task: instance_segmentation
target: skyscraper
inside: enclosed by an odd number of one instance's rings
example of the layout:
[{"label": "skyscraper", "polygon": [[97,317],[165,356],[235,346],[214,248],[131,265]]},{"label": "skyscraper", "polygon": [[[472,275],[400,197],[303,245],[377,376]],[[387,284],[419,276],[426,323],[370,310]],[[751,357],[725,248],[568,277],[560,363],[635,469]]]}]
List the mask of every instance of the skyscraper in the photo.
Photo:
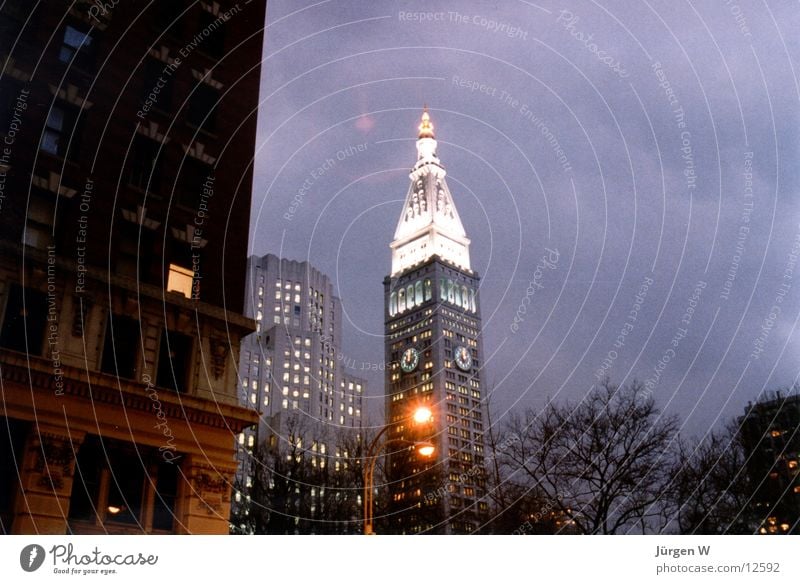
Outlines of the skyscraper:
[{"label": "skyscraper", "polygon": [[[244,429],[238,438],[239,480],[240,489],[235,495],[235,504],[246,506],[254,474],[253,457],[257,447],[285,445],[299,438],[305,441],[304,449],[314,465],[329,466],[333,472],[338,471],[345,453],[337,450],[337,439],[349,429],[356,439],[360,434],[363,415],[363,397],[366,391],[366,381],[346,371],[345,363],[351,361],[342,351],[342,308],[329,278],[306,261],[296,261],[270,255],[249,257],[245,313],[256,321],[257,331],[243,339],[239,368],[241,404],[258,412],[260,416],[259,427]],[[297,485],[301,490],[311,485]]]},{"label": "skyscraper", "polygon": [[386,423],[391,425],[390,439],[411,441],[415,438],[408,417],[417,406],[428,405],[434,413],[434,443],[437,449],[433,460],[423,461],[407,449],[395,448],[389,458],[390,504],[387,529],[394,533],[472,533],[483,523],[488,512],[485,496],[483,388],[481,384],[482,351],[479,300],[479,275],[472,270],[469,251],[470,244],[445,178],[446,172],[437,154],[437,144],[428,110],[423,113],[416,146],[417,158],[409,176],[410,184],[391,246],[392,260],[391,273],[384,281],[385,307],[385,355],[388,366],[386,377]]},{"label": "skyscraper", "polygon": [[3,410],[0,420],[0,533],[226,533],[234,472],[233,436],[257,418],[238,404],[236,367],[240,341],[256,324],[242,315],[247,244],[265,3],[207,2],[30,2],[10,0],[0,5],[0,135],[4,136],[0,168],[0,362]]}]

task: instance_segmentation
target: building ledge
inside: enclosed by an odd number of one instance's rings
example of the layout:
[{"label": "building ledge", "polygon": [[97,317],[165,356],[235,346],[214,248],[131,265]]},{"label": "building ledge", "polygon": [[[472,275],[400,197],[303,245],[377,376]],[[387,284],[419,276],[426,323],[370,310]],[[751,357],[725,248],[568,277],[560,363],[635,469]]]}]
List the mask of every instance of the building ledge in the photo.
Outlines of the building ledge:
[{"label": "building ledge", "polygon": [[156,412],[155,394],[160,409],[169,419],[185,419],[188,423],[229,430],[235,433],[258,422],[258,414],[252,410],[218,401],[199,398],[184,394],[178,394],[171,390],[131,380],[122,379],[112,375],[61,364],[56,367],[49,359],[31,356],[6,349],[0,349],[0,372],[3,383],[11,382],[43,392],[52,392],[53,399],[68,396],[125,408],[125,409]]}]

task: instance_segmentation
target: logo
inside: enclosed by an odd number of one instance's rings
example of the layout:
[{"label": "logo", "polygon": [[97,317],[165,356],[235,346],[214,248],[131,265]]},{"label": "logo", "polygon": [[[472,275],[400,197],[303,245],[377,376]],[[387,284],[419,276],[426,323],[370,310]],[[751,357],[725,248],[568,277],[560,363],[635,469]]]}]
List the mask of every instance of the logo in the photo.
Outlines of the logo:
[{"label": "logo", "polygon": [[20,554],[20,564],[23,570],[27,572],[33,572],[39,569],[42,565],[45,559],[46,554],[44,549],[42,546],[35,544],[30,544],[23,548]]}]

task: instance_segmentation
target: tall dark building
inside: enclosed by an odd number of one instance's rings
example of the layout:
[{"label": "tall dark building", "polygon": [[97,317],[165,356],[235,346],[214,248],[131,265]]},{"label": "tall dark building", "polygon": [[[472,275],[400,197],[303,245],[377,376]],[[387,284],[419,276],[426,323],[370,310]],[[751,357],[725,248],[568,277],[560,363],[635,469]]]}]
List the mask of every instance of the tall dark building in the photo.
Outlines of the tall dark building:
[{"label": "tall dark building", "polygon": [[387,530],[396,533],[472,533],[486,520],[484,452],[484,406],[481,382],[482,351],[479,300],[479,276],[471,269],[468,239],[445,179],[446,172],[437,155],[433,129],[427,111],[423,114],[417,146],[417,160],[410,174],[410,185],[391,247],[392,261],[391,274],[384,280],[385,302],[385,354],[387,363],[386,422],[391,425],[390,439],[414,441],[416,431],[410,418],[415,408],[425,405],[433,411],[435,428],[433,441],[437,449],[433,459],[426,461],[396,441],[389,459],[390,507],[385,520]]},{"label": "tall dark building", "polygon": [[749,405],[740,420],[742,442],[746,453],[748,471],[755,490],[752,503],[755,513],[761,523],[758,528],[760,534],[800,534],[800,394],[783,395],[780,391],[769,398]]},{"label": "tall dark building", "polygon": [[226,533],[235,463],[233,437],[258,418],[237,403],[237,367],[240,338],[255,329],[255,322],[242,316],[265,1],[88,2],[8,0],[0,5],[0,205],[0,365],[4,406],[0,416],[0,533]]}]

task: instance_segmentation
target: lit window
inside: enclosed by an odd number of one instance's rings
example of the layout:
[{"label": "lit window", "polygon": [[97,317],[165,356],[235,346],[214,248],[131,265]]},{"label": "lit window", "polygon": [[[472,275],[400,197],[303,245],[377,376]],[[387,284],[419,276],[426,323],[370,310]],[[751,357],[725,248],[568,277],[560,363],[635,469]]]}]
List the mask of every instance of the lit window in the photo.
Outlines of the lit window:
[{"label": "lit window", "polygon": [[193,271],[174,264],[170,264],[169,269],[169,273],[167,287],[167,292],[177,292],[182,294],[188,298],[192,297]]},{"label": "lit window", "polygon": [[93,40],[91,36],[88,32],[82,32],[71,26],[67,25],[64,31],[64,35],[61,47],[59,53],[59,60],[65,63],[72,62],[79,66],[85,67],[90,64],[91,57],[93,49]]},{"label": "lit window", "polygon": [[77,147],[80,130],[77,123],[78,113],[77,109],[64,105],[53,105],[49,110],[44,131],[41,138],[40,148],[51,154],[63,157],[67,155],[67,146],[72,142],[73,153]]}]

